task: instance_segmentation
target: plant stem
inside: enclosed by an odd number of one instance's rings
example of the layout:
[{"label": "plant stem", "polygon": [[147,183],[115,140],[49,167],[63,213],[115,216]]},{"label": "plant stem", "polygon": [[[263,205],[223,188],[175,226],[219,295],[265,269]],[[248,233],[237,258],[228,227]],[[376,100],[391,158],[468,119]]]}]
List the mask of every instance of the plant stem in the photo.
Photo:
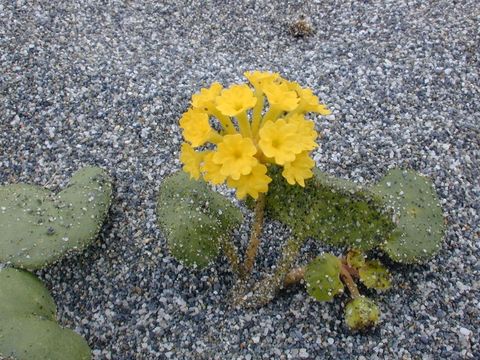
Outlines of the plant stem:
[{"label": "plant stem", "polygon": [[230,118],[220,113],[220,111],[212,109],[212,114],[217,118],[227,134],[235,134],[236,132],[235,128]]},{"label": "plant stem", "polygon": [[353,299],[357,298],[361,296],[358,289],[356,284],[353,279],[347,267],[342,264],[340,271],[340,274],[343,281],[347,287],[349,291],[351,296]]},{"label": "plant stem", "polygon": [[279,290],[283,288],[285,279],[297,257],[300,250],[306,239],[306,237],[301,237],[297,238],[290,238],[284,246],[281,259],[279,261],[273,274],[268,275],[254,286],[250,293],[242,297],[238,297],[235,304],[253,308],[263,306],[272,301]]},{"label": "plant stem", "polygon": [[244,273],[245,277],[249,275],[252,271],[259,245],[260,245],[260,234],[262,229],[263,223],[265,204],[266,198],[264,193],[260,193],[255,206],[254,222],[250,239],[246,252],[246,255],[244,265]]},{"label": "plant stem", "polygon": [[251,128],[246,111],[243,111],[237,115],[237,118],[239,126],[240,133],[245,137],[252,138],[252,133]]},{"label": "plant stem", "polygon": [[349,272],[352,277],[357,278],[359,277],[359,273],[357,269],[353,267],[349,266],[346,260],[346,258],[342,258],[341,260],[342,262],[342,266]]},{"label": "plant stem", "polygon": [[222,136],[216,131],[212,129],[210,136],[208,140],[210,142],[217,144],[223,141],[223,136]]},{"label": "plant stem", "polygon": [[260,128],[268,121],[270,121],[274,119],[281,114],[281,110],[274,108],[270,108],[265,115],[261,121],[260,124],[259,128]]},{"label": "plant stem", "polygon": [[284,284],[283,286],[285,287],[297,284],[298,283],[302,280],[304,279],[305,273],[305,268],[303,267],[299,267],[289,271],[286,275],[284,279]]},{"label": "plant stem", "polygon": [[239,278],[243,278],[243,269],[241,265],[239,260],[237,248],[229,237],[225,236],[226,237],[222,237],[221,242],[222,249],[224,253],[230,264],[232,270]]},{"label": "plant stem", "polygon": [[262,116],[262,112],[264,104],[264,99],[265,97],[261,91],[256,89],[257,96],[257,101],[252,113],[252,133],[254,138],[257,138],[261,120]]}]

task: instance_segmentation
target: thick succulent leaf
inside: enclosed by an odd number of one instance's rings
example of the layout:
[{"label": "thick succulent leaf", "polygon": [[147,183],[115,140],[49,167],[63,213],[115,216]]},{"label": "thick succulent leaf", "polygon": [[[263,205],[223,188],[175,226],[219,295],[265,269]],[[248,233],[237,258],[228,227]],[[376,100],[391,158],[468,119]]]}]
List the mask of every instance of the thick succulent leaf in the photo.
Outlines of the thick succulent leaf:
[{"label": "thick succulent leaf", "polygon": [[2,236],[0,240],[0,262],[9,263],[17,267],[31,269],[39,269],[58,260],[71,251],[79,251],[86,247],[96,238],[110,206],[112,189],[110,180],[104,170],[94,167],[88,167],[80,170],[73,175],[67,188],[55,195],[48,190],[38,186],[22,184],[16,184],[0,186],[0,232]]},{"label": "thick succulent leaf", "polygon": [[53,321],[31,316],[13,317],[2,321],[0,325],[0,354],[4,356],[10,356],[17,360],[63,360],[67,359],[72,360],[91,360],[91,354],[90,349],[87,343],[82,337],[71,330],[62,328],[57,323]]},{"label": "thick succulent leaf", "polygon": [[372,261],[367,261],[363,267],[359,268],[359,277],[362,283],[368,288],[372,288],[378,291],[383,291],[389,289],[391,285],[391,276],[387,268],[377,260],[370,260]]},{"label": "thick succulent leaf", "polygon": [[405,263],[421,263],[427,261],[440,249],[444,231],[442,210],[432,183],[429,179],[411,170],[406,171],[395,169],[388,173],[372,190],[382,196],[387,206],[393,210],[396,228],[388,238],[382,249],[395,261]]},{"label": "thick succulent leaf", "polygon": [[366,251],[375,247],[383,242],[393,228],[393,224],[388,215],[382,212],[383,204],[378,196],[346,180],[336,179],[323,173],[316,169],[314,178],[307,181],[305,188],[298,186],[289,185],[278,170],[273,167],[271,173],[273,180],[269,188],[266,205],[267,215],[276,219],[290,226],[297,237],[312,237],[333,245],[359,249]]},{"label": "thick succulent leaf", "polygon": [[364,253],[359,250],[353,249],[349,251],[348,252],[346,257],[347,263],[351,268],[358,269],[364,266],[366,257]]},{"label": "thick succulent leaf", "polygon": [[97,236],[108,213],[112,198],[112,185],[111,180],[106,172],[100,168],[96,167],[87,167],[75,172],[66,188],[58,193],[57,198],[57,207],[67,206],[68,213],[63,215],[69,223],[69,231],[64,234],[63,241],[69,243],[68,247],[74,249],[81,249],[90,244]]},{"label": "thick succulent leaf", "polygon": [[211,190],[204,181],[191,180],[188,175],[182,172],[178,172],[166,179],[160,188],[157,204],[157,216],[159,225],[166,236],[170,251],[176,259],[188,266],[205,267],[218,256],[220,249],[220,241],[222,237],[228,236],[232,229],[240,224],[243,219],[241,212],[225,198]]},{"label": "thick succulent leaf", "polygon": [[380,311],[377,305],[371,300],[363,296],[356,298],[352,300],[346,305],[345,312],[345,317],[346,323],[351,330],[360,330],[372,327],[378,324],[380,316]]},{"label": "thick succulent leaf", "polygon": [[50,320],[55,320],[56,307],[54,302],[48,291],[42,283],[33,275],[29,272],[12,268],[7,268],[0,271],[0,321],[8,317],[30,315],[35,315]]},{"label": "thick succulent leaf", "polygon": [[305,274],[305,280],[308,294],[310,295],[319,301],[329,301],[336,295],[343,292],[344,286],[340,278],[341,262],[339,258],[331,254],[325,253],[311,261],[306,267]]},{"label": "thick succulent leaf", "polygon": [[33,275],[27,271],[10,268],[0,270],[0,358],[12,358],[18,360],[54,360],[58,359],[87,360],[91,358],[89,346],[83,338],[71,330],[61,328],[55,321],[56,307],[52,298],[42,283]]}]

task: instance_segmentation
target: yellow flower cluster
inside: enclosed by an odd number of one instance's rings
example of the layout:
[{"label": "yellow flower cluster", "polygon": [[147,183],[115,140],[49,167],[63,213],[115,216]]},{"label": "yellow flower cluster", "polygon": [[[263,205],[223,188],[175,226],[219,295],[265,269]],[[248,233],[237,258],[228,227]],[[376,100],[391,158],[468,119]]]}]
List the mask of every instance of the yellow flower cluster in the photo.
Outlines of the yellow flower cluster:
[{"label": "yellow flower cluster", "polygon": [[[179,119],[185,141],[182,146],[180,157],[184,170],[197,180],[202,176],[207,181],[213,184],[220,184],[226,182],[228,186],[236,189],[237,198],[243,199],[247,194],[256,199],[260,193],[266,193],[271,179],[267,174],[267,165],[272,164],[283,166],[282,174],[289,184],[305,186],[304,180],[313,176],[312,169],[315,163],[308,154],[317,147],[316,140],[318,135],[314,127],[314,122],[305,118],[305,113],[312,112],[327,115],[331,113],[308,88],[302,88],[298,83],[285,80],[277,73],[254,71],[244,73],[251,85],[237,84],[225,89],[221,84],[215,83],[192,96],[191,108]],[[213,119],[217,119],[219,125],[215,131]],[[194,149],[202,146],[202,150]]]}]

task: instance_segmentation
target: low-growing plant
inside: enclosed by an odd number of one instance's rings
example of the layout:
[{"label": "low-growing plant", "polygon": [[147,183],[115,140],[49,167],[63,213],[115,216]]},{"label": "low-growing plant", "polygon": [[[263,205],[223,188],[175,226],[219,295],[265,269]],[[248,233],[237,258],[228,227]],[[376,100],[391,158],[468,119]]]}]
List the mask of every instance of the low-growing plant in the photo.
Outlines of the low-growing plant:
[{"label": "low-growing plant", "polygon": [[[319,171],[310,155],[317,146],[317,133],[314,122],[305,116],[311,112],[327,116],[330,112],[309,89],[284,79],[276,73],[254,71],[244,73],[250,84],[237,84],[225,89],[218,82],[192,96],[191,107],[180,119],[184,140],[179,154],[185,173],[175,173],[165,180],[160,190],[157,204],[158,222],[166,237],[171,253],[184,264],[199,268],[209,266],[222,249],[239,281],[234,290],[233,304],[254,307],[266,305],[284,287],[301,282],[305,283],[308,294],[319,301],[328,301],[347,288],[352,300],[345,306],[345,318],[349,329],[358,330],[377,324],[381,312],[373,301],[361,295],[356,281],[366,288],[384,291],[390,287],[391,279],[389,271],[380,261],[366,256],[374,249],[383,251],[394,261],[410,264],[426,261],[440,248],[443,234],[443,215],[431,181],[412,171],[393,169],[379,182],[371,186],[360,186],[350,181],[334,178]],[[264,215],[291,227],[292,235],[283,246],[282,253],[271,273],[252,286],[249,282],[260,242]],[[226,199],[208,187],[207,182],[213,185],[225,184],[235,190],[238,200],[246,199],[254,210],[254,219],[249,241],[242,260],[237,248],[231,238],[231,230],[242,222],[241,212]],[[320,254],[304,266],[295,266],[302,246],[308,237],[346,250],[345,255],[340,257],[327,253]]]}]

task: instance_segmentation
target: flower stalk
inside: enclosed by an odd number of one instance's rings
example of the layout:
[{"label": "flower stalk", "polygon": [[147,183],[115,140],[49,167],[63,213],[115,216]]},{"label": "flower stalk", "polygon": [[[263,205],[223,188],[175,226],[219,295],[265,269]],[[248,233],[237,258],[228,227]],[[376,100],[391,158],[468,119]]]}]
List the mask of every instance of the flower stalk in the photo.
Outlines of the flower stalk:
[{"label": "flower stalk", "polygon": [[222,114],[219,110],[215,109],[212,110],[212,115],[213,115],[218,119],[224,130],[226,134],[235,134],[236,132],[235,127],[233,123],[229,117]]},{"label": "flower stalk", "polygon": [[274,272],[265,276],[265,278],[258,282],[248,294],[242,297],[237,297],[234,305],[242,305],[246,307],[255,308],[266,305],[267,304],[274,299],[275,295],[285,286],[285,280],[298,256],[300,250],[306,239],[306,237],[298,237],[290,238],[283,247],[282,256],[278,262]]},{"label": "flower stalk", "polygon": [[255,107],[253,108],[252,119],[252,133],[256,136],[258,136],[258,132],[262,118],[262,111],[264,106],[265,96],[259,91],[257,91],[257,101]]},{"label": "flower stalk", "polygon": [[265,194],[260,194],[256,202],[255,207],[254,221],[251,234],[249,243],[246,252],[244,266],[244,276],[249,276],[252,271],[259,245],[260,245],[260,237],[263,225],[264,214],[265,204],[266,199]]},{"label": "flower stalk", "polygon": [[245,111],[238,114],[237,117],[239,125],[240,133],[245,137],[252,138],[252,133],[249,121],[247,115]]},{"label": "flower stalk", "polygon": [[305,275],[305,267],[299,267],[293,269],[289,271],[285,277],[283,286],[286,287],[294,285],[300,282],[304,279]]},{"label": "flower stalk", "polygon": [[262,119],[260,127],[266,123],[266,122],[271,121],[280,115],[281,111],[280,109],[272,108],[270,108]]},{"label": "flower stalk", "polygon": [[340,275],[342,279],[342,280],[347,287],[349,291],[350,295],[353,299],[357,298],[361,296],[359,292],[358,288],[354,280],[353,279],[349,270],[349,267],[342,263],[340,270]]},{"label": "flower stalk", "polygon": [[238,251],[236,247],[232,241],[229,237],[222,237],[220,242],[222,247],[223,252],[228,260],[232,270],[238,278],[243,278],[244,276],[243,274],[244,272],[238,256]]}]

